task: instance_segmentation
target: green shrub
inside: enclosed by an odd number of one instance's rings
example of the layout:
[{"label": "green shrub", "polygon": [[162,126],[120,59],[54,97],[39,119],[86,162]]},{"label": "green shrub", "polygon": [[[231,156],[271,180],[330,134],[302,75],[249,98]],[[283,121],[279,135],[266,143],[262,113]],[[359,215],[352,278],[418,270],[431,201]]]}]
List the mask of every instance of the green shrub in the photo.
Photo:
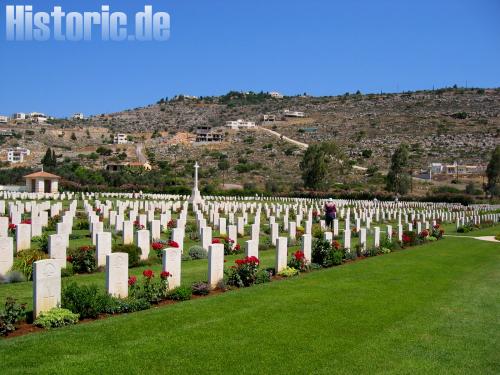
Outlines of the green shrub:
[{"label": "green shrub", "polygon": [[296,269],[288,266],[278,273],[279,276],[286,277],[291,277],[295,276],[299,274],[299,271]]},{"label": "green shrub", "polygon": [[41,236],[37,236],[32,238],[32,241],[35,245],[37,249],[46,253],[48,253],[48,242],[49,242],[47,233],[43,233]]},{"label": "green shrub", "polygon": [[44,259],[48,258],[47,254],[42,251],[35,249],[29,249],[18,252],[13,264],[12,270],[19,271],[25,276],[27,280],[32,280],[33,268],[33,262]]},{"label": "green shrub", "polygon": [[61,218],[59,215],[58,215],[48,218],[48,220],[46,228],[47,231],[56,231],[57,227],[57,223],[60,222]]},{"label": "green shrub", "polygon": [[328,254],[324,261],[324,266],[327,267],[341,265],[343,260],[344,254],[342,250],[338,250],[333,248],[328,252]]},{"label": "green shrub", "polygon": [[115,298],[108,295],[104,302],[102,312],[104,313],[111,314],[128,313],[145,310],[150,308],[151,304],[147,300],[143,299],[138,299],[130,297],[123,299]]},{"label": "green shrub", "polygon": [[204,296],[209,294],[210,292],[210,286],[208,283],[204,282],[196,282],[192,284],[192,293],[193,295],[197,295]]},{"label": "green shrub", "polygon": [[0,311],[0,335],[5,336],[12,332],[16,330],[18,322],[25,316],[25,311],[26,305],[17,303],[15,299],[9,297],[6,299],[3,311]]},{"label": "green shrub", "polygon": [[205,259],[208,257],[208,253],[203,247],[196,245],[191,247],[190,248],[188,252],[189,256],[193,259]]},{"label": "green shrub", "polygon": [[61,307],[68,309],[74,313],[79,314],[80,319],[91,318],[97,318],[104,308],[106,303],[107,297],[99,291],[99,289],[96,284],[88,285],[83,285],[79,286],[76,282],[73,282],[63,288],[61,298]]},{"label": "green shrub", "polygon": [[46,329],[55,328],[76,324],[79,319],[79,315],[74,313],[67,309],[61,308],[54,308],[49,311],[41,313],[38,318],[34,321],[34,325],[41,327]]},{"label": "green shrub", "polygon": [[69,251],[68,257],[68,261],[72,264],[72,268],[75,273],[91,273],[95,271],[97,267],[95,256],[95,246],[82,246],[77,249],[73,249]]},{"label": "green shrub", "polygon": [[80,220],[76,222],[75,229],[80,230],[89,230],[89,224],[88,220],[84,219],[85,220]]},{"label": "green shrub", "polygon": [[259,270],[256,275],[255,282],[255,284],[260,284],[267,283],[271,281],[271,273],[266,270]]},{"label": "green shrub", "polygon": [[180,286],[168,292],[167,298],[170,300],[177,301],[181,301],[190,300],[192,295],[192,289],[189,287],[184,286]]},{"label": "green shrub", "polygon": [[135,245],[131,244],[127,245],[119,244],[115,244],[114,246],[113,244],[112,252],[120,252],[127,253],[128,257],[129,267],[136,267],[138,266],[140,261],[141,249]]},{"label": "green shrub", "polygon": [[331,244],[328,240],[322,239],[317,239],[313,241],[312,252],[312,262],[315,263],[325,266],[326,264],[327,259],[332,249],[332,245]]}]

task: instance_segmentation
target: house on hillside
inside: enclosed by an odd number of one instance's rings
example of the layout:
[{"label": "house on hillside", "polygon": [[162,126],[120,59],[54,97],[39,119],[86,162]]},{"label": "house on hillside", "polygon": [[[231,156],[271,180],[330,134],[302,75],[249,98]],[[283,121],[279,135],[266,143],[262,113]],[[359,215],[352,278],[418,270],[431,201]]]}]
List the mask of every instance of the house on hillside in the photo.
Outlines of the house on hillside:
[{"label": "house on hillside", "polygon": [[3,123],[4,124],[8,122],[8,116],[0,115],[0,123]]},{"label": "house on hillside", "polygon": [[48,120],[48,116],[44,115],[46,114],[35,112],[33,112],[29,114],[29,118],[34,122],[39,123],[44,123]]},{"label": "house on hillside", "polygon": [[247,121],[241,120],[243,119],[239,119],[235,121],[227,121],[226,123],[226,127],[227,127],[234,130],[245,129],[252,128],[256,127],[255,122]]},{"label": "house on hillside", "polygon": [[261,117],[261,120],[264,122],[272,122],[276,121],[276,115],[263,114]]},{"label": "house on hillside", "polygon": [[269,95],[273,98],[279,99],[283,99],[284,98],[283,94],[282,94],[278,92],[270,92]]},{"label": "house on hillside", "polygon": [[284,116],[289,117],[303,118],[305,117],[305,113],[300,111],[291,111],[287,109],[286,108],[283,112]]},{"label": "house on hillside", "polygon": [[127,144],[128,142],[128,138],[127,134],[119,133],[120,134],[115,134],[113,139],[113,143],[116,144]]},{"label": "house on hillside", "polygon": [[209,125],[199,125],[201,126],[197,126],[196,133],[196,138],[195,142],[198,143],[207,143],[222,142],[224,139],[224,135],[220,132],[214,131],[214,129]]},{"label": "house on hillside", "polygon": [[12,117],[15,120],[25,120],[26,118],[26,114],[24,113],[14,113]]},{"label": "house on hillside", "polygon": [[7,161],[11,163],[20,163],[24,162],[24,160],[25,156],[29,156],[31,152],[28,148],[14,147],[16,148],[11,148],[7,149]]},{"label": "house on hillside", "polygon": [[83,113],[75,113],[74,115],[73,113],[72,119],[75,120],[84,120],[85,118]]}]

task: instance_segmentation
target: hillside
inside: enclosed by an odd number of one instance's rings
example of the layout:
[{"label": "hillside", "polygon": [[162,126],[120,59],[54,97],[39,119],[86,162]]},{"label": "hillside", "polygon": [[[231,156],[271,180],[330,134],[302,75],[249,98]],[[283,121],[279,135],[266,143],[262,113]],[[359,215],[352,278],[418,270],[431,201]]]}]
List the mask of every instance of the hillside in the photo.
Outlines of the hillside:
[{"label": "hillside", "polygon": [[[100,146],[107,144],[114,133],[127,133],[138,143],[144,144],[146,154],[153,164],[163,161],[169,162],[169,168],[187,178],[192,170],[188,166],[196,159],[202,164],[202,176],[211,184],[229,183],[235,185],[259,186],[279,190],[300,188],[299,162],[304,150],[259,128],[236,132],[223,127],[226,121],[240,119],[250,120],[290,138],[308,144],[323,141],[334,141],[340,145],[351,164],[367,168],[374,172],[385,173],[391,155],[396,146],[403,142],[408,143],[412,151],[411,160],[414,170],[424,169],[432,162],[485,165],[493,148],[500,143],[500,89],[474,89],[452,88],[444,89],[393,94],[354,94],[331,97],[294,96],[276,99],[264,94],[230,93],[224,96],[189,99],[162,100],[150,106],[94,116],[85,121],[59,120],[38,130],[30,130],[34,125],[16,124],[15,131],[24,135],[7,141],[5,145],[29,146],[35,151],[28,164],[35,164],[43,155],[47,146],[55,147],[62,158],[76,159],[93,168],[101,168],[111,161],[118,162],[117,155],[126,153],[125,161],[137,161],[133,146],[113,146],[113,155],[85,160],[82,156],[93,152]],[[225,136],[224,142],[207,145],[194,143],[196,126],[209,125]],[[362,173],[354,171],[344,176],[336,176],[336,181],[360,188],[369,183],[374,186],[381,182],[381,176],[374,175],[369,179]],[[218,163],[222,154],[227,155],[230,167],[224,174],[219,170]],[[305,112],[306,118],[292,118],[282,116],[285,109]],[[278,121],[265,124],[259,122],[263,114],[276,115]]]}]

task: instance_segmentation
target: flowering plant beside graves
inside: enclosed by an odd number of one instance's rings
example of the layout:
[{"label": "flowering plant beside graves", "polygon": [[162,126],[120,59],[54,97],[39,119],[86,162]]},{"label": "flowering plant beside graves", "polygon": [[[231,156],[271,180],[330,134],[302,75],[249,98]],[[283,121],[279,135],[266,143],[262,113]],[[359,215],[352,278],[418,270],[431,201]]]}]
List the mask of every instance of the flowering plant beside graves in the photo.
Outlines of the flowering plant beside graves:
[{"label": "flowering plant beside graves", "polygon": [[95,257],[95,246],[83,246],[74,250],[70,250],[67,261],[72,264],[73,271],[76,273],[91,273],[95,271],[97,267]]},{"label": "flowering plant beside graves", "polygon": [[309,270],[310,268],[303,252],[299,250],[292,254],[292,257],[288,264],[289,267],[299,270],[301,272],[305,272]]},{"label": "flowering plant beside graves", "polygon": [[152,249],[156,252],[157,257],[161,258],[163,249],[166,248],[166,244],[164,242],[156,241],[158,242],[153,242],[151,245]]},{"label": "flowering plant beside graves", "polygon": [[168,242],[168,247],[173,248],[179,248],[179,244],[176,241],[170,240]]},{"label": "flowering plant beside graves", "polygon": [[140,230],[144,229],[144,225],[141,225],[138,220],[136,220],[133,222],[133,226],[134,226],[136,230]]},{"label": "flowering plant beside graves", "polygon": [[171,274],[165,271],[161,273],[159,278],[155,278],[154,272],[150,269],[143,270],[143,276],[140,281],[136,279],[129,278],[130,295],[136,299],[143,299],[153,304],[157,304],[162,300],[166,299],[168,290],[168,278]]},{"label": "flowering plant beside graves", "polygon": [[431,232],[431,236],[436,238],[437,239],[441,239],[443,236],[445,232],[440,226],[439,224],[434,225]]},{"label": "flowering plant beside graves", "polygon": [[176,223],[176,221],[172,219],[167,223],[167,228],[171,229],[175,227]]},{"label": "flowering plant beside graves", "polygon": [[240,287],[247,287],[256,283],[259,266],[260,262],[258,258],[254,256],[246,257],[242,259],[237,259],[235,262],[235,266],[231,267],[228,273],[228,284],[233,286]]},{"label": "flowering plant beside graves", "polygon": [[11,235],[15,234],[15,233],[17,226],[15,224],[11,223],[10,223],[8,227],[8,231]]}]

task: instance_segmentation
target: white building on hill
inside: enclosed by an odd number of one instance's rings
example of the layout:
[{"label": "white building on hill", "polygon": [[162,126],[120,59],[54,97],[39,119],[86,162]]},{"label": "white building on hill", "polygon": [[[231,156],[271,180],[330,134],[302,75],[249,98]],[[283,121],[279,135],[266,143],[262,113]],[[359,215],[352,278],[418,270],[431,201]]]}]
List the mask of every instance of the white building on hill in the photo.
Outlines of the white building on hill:
[{"label": "white building on hill", "polygon": [[283,99],[284,95],[278,92],[270,92],[269,95],[273,98],[279,99]]},{"label": "white building on hill", "polygon": [[283,112],[284,116],[288,117],[292,117],[301,118],[305,117],[305,113],[304,112],[296,111],[291,111],[287,109],[286,108]]},{"label": "white building on hill", "polygon": [[24,113],[14,113],[12,117],[15,120],[25,120],[26,118],[26,114]]},{"label": "white building on hill", "polygon": [[127,144],[128,142],[128,138],[127,134],[119,133],[120,134],[115,134],[114,137],[113,143],[116,144]]},{"label": "white building on hill", "polygon": [[244,128],[252,128],[256,127],[255,122],[247,121],[241,120],[243,119],[239,119],[235,121],[227,121],[226,123],[226,127],[227,127],[234,130],[238,130]]},{"label": "white building on hill", "polygon": [[45,114],[36,112],[33,112],[29,114],[29,118],[33,121],[39,123],[44,123],[46,122],[48,118]]},{"label": "white building on hill", "polygon": [[0,123],[7,123],[8,121],[8,117],[3,115],[0,115]]},{"label": "white building on hill", "polygon": [[9,148],[7,151],[7,161],[13,163],[21,163],[24,161],[24,157],[30,155],[30,150],[25,148],[17,147],[15,148]]},{"label": "white building on hill", "polygon": [[74,119],[72,120],[84,120],[85,118],[83,113],[77,113],[73,114],[72,118]]}]

